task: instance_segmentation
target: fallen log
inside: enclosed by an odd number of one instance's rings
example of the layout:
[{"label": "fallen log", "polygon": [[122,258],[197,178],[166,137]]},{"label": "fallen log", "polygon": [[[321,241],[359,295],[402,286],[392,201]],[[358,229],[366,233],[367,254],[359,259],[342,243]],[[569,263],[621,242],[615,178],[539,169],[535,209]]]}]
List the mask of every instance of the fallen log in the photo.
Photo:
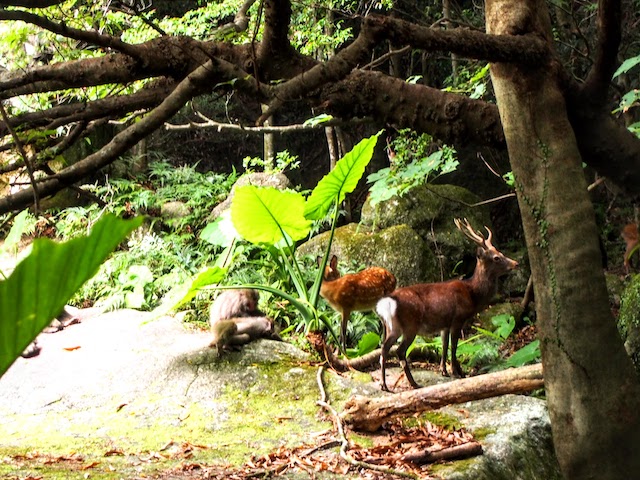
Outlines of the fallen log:
[{"label": "fallen log", "polygon": [[[331,368],[338,372],[343,372],[351,370],[366,371],[379,367],[381,349],[379,348],[359,357],[351,359],[344,359],[339,357],[334,353],[333,349],[326,344],[323,334],[319,332],[310,332],[307,336],[308,341],[312,347]],[[428,356],[424,353],[434,353],[423,351],[419,348],[414,348],[409,359],[419,358],[439,362],[439,356],[434,354]],[[390,357],[396,355],[398,345],[393,345],[390,351]]]},{"label": "fallen log", "polygon": [[371,432],[375,431],[381,427],[383,423],[397,416],[408,416],[418,412],[436,409],[447,405],[460,403],[508,394],[524,393],[544,386],[543,374],[541,363],[527,366],[481,375],[385,396],[373,398],[356,395],[347,400],[344,410],[340,416],[342,421],[352,429]]},{"label": "fallen log", "polygon": [[427,463],[432,463],[441,460],[448,460],[468,458],[482,454],[482,446],[477,442],[470,442],[465,444],[453,446],[436,451],[426,451],[410,453],[398,456],[397,459],[401,461],[421,465]]}]

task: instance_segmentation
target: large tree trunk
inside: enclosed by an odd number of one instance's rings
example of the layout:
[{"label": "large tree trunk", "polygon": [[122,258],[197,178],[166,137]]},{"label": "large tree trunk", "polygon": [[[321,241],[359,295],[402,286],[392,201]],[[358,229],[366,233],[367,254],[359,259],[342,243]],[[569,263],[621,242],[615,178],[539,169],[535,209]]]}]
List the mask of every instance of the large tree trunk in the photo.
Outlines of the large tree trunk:
[{"label": "large tree trunk", "polygon": [[[545,374],[545,384],[556,452],[564,475],[569,479],[618,479],[636,478],[640,469],[640,388],[630,360],[625,352],[609,307],[600,257],[594,213],[588,196],[580,156],[557,79],[559,63],[552,61],[546,67],[539,69],[520,68],[504,64],[492,64],[491,73],[516,184],[534,282],[538,323]],[[488,34],[522,34],[534,32],[551,43],[551,33],[546,2],[539,0],[487,0],[486,11]]]}]

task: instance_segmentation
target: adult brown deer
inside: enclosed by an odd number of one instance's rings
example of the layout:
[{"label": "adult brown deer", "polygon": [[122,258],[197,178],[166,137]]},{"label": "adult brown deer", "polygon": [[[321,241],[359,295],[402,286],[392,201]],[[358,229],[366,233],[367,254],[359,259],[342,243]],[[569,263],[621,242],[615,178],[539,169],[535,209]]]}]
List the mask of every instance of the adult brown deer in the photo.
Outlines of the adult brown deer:
[{"label": "adult brown deer", "polygon": [[406,351],[417,335],[425,335],[441,331],[442,345],[441,371],[444,376],[448,376],[446,365],[449,341],[451,336],[451,363],[453,374],[460,377],[465,377],[455,354],[463,325],[477,313],[484,309],[497,292],[497,279],[518,266],[517,262],[505,256],[492,245],[492,232],[487,226],[488,238],[473,229],[467,220],[454,219],[454,223],[459,230],[478,245],[477,254],[477,263],[472,277],[468,279],[413,285],[398,289],[377,303],[376,310],[382,320],[385,332],[380,362],[382,378],[381,384],[382,390],[389,391],[386,383],[385,368],[386,360],[391,347],[402,335],[402,340],[397,353],[407,379],[413,388],[419,387],[411,375],[406,357]]},{"label": "adult brown deer", "polygon": [[[396,285],[396,278],[392,273],[382,267],[371,267],[354,274],[341,275],[337,268],[338,258],[334,254],[324,271],[320,294],[329,304],[333,309],[341,314],[341,340],[343,348],[346,348],[346,328],[352,311],[366,311],[373,310],[380,299],[394,290]],[[322,259],[318,256],[319,265]]]}]

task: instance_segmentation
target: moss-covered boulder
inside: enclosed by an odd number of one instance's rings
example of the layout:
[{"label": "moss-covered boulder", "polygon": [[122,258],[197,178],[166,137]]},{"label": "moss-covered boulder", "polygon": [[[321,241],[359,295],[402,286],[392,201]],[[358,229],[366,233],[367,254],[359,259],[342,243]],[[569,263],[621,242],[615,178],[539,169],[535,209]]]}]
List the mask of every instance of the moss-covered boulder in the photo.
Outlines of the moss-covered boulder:
[{"label": "moss-covered boulder", "polygon": [[615,308],[620,308],[621,299],[625,288],[625,282],[619,275],[610,273],[605,273],[605,278],[609,301],[610,305]]},{"label": "moss-covered boulder", "polygon": [[[416,232],[406,225],[398,225],[373,233],[371,228],[354,224],[350,224],[336,229],[331,250],[343,263],[354,263],[360,266],[381,266],[394,273],[398,281],[398,286],[403,286],[435,279],[439,272],[436,257]],[[329,237],[329,231],[315,237],[299,247],[298,252],[304,255],[318,256],[324,253]]]},{"label": "moss-covered boulder", "polygon": [[481,201],[477,196],[465,188],[453,185],[430,185],[417,186],[400,197],[394,197],[373,207],[368,199],[363,207],[361,224],[371,227],[375,231],[385,229],[395,225],[406,224],[419,234],[429,249],[433,251],[442,264],[444,277],[449,278],[461,269],[456,267],[466,254],[465,268],[461,271],[466,272],[473,268],[473,254],[475,250],[467,239],[458,231],[453,222],[453,218],[467,218],[473,227],[479,230],[485,225],[490,226],[489,210],[483,207],[471,207]]},{"label": "moss-covered boulder", "polygon": [[491,320],[498,315],[508,315],[513,317],[516,321],[523,315],[523,309],[520,303],[505,302],[503,303],[498,303],[490,306],[486,309],[478,314],[478,320],[477,324],[483,329],[491,331],[495,331],[496,327]]},{"label": "moss-covered boulder", "polygon": [[640,374],[640,274],[636,274],[631,279],[629,283],[624,290],[620,304],[620,309],[618,321],[618,328],[623,340],[625,341],[625,349],[632,359],[636,369]]}]

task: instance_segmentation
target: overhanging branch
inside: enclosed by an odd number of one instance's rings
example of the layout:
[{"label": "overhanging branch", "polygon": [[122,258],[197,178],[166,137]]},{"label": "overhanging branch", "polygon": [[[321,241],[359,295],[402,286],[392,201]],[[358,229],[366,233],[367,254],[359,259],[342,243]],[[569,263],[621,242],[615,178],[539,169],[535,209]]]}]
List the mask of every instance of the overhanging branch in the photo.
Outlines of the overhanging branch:
[{"label": "overhanging branch", "polygon": [[[42,197],[51,195],[109,164],[132,147],[141,139],[161,127],[163,123],[177,113],[188,100],[210,88],[208,83],[213,71],[213,61],[208,61],[185,78],[165,100],[145,118],[129,127],[115,137],[100,150],[69,167],[64,169],[57,174],[37,183],[38,194]],[[33,186],[8,196],[0,198],[0,214],[22,209],[30,205],[33,199]]]}]

